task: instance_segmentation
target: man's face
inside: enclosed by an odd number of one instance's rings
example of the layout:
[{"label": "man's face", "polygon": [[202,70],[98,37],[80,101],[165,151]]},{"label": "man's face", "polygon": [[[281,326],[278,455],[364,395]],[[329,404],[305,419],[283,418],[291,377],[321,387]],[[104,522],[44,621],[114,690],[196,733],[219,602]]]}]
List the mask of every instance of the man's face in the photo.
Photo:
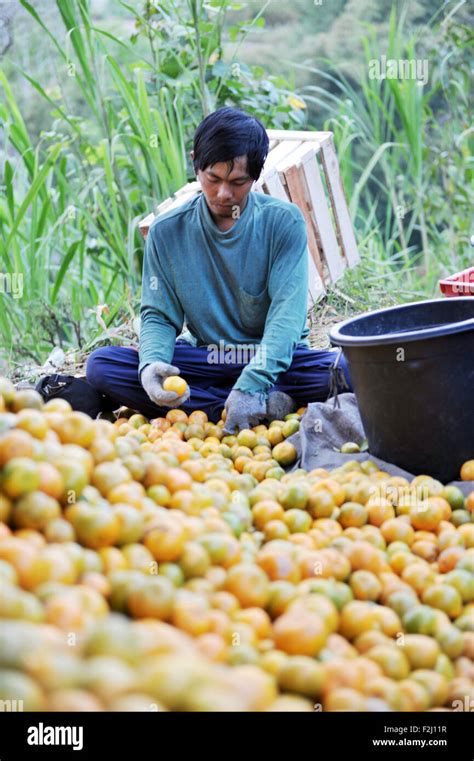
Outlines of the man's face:
[{"label": "man's face", "polygon": [[[208,206],[215,219],[236,218],[243,211],[249,193],[254,181],[247,171],[247,156],[241,156],[234,159],[232,171],[229,164],[225,162],[220,162],[208,167],[204,170],[198,170],[197,177],[200,183]],[[193,159],[193,151],[190,155]]]}]

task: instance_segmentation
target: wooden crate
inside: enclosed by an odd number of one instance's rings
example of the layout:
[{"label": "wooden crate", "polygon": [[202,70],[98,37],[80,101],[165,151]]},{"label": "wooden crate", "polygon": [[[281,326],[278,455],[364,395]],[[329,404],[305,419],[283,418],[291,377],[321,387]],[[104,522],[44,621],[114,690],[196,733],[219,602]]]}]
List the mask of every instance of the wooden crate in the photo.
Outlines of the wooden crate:
[{"label": "wooden crate", "polygon": [[[325,293],[328,285],[337,281],[347,267],[354,267],[359,261],[357,245],[342,184],[332,132],[268,130],[270,149],[260,177],[252,187],[252,191],[263,192],[280,199],[295,203],[301,210],[306,221],[308,240],[309,278],[308,309]],[[180,189],[171,197],[157,206],[157,215],[181,205],[200,191],[200,182],[194,181]],[[139,229],[145,239],[155,214],[151,213],[139,223]]]}]

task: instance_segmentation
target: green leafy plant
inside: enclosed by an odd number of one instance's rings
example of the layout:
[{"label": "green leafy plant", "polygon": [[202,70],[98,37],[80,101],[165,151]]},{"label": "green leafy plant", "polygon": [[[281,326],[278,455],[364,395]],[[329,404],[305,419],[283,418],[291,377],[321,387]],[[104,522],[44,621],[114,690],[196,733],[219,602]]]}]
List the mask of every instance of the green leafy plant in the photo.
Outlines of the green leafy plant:
[{"label": "green leafy plant", "polygon": [[[124,2],[120,5],[136,25],[130,40],[124,39],[94,24],[88,0],[56,0],[64,33],[51,30],[37,9],[26,0],[19,0],[42,33],[42,43],[58,67],[57,85],[52,87],[26,71],[21,72],[35,96],[50,108],[50,123],[32,139],[6,73],[0,71],[0,130],[5,150],[0,165],[0,254],[4,275],[22,281],[22,294],[3,289],[4,309],[0,310],[0,334],[4,360],[20,363],[25,356],[41,363],[55,344],[83,348],[92,343],[102,330],[94,316],[101,305],[107,326],[134,315],[139,305],[143,242],[136,223],[193,176],[188,156],[195,127],[208,112],[222,105],[239,105],[263,118],[267,126],[279,127],[299,123],[304,117],[304,106],[282,78],[266,77],[262,68],[240,66],[234,57],[242,37],[264,24],[260,12],[253,21],[231,25],[226,37],[236,44],[227,64],[224,55],[224,20],[237,5],[220,0],[189,0],[145,2],[140,10]],[[60,321],[48,320],[48,308],[60,315]]]}]

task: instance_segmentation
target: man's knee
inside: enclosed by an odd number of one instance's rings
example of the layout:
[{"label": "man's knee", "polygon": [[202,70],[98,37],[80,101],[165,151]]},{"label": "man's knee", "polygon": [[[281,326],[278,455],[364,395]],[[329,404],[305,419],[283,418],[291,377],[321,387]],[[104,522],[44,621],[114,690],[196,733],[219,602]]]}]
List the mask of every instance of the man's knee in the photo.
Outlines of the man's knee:
[{"label": "man's knee", "polygon": [[106,390],[108,383],[108,374],[110,349],[111,347],[102,347],[102,348],[95,350],[88,358],[86,366],[86,380],[96,389],[104,392]]}]

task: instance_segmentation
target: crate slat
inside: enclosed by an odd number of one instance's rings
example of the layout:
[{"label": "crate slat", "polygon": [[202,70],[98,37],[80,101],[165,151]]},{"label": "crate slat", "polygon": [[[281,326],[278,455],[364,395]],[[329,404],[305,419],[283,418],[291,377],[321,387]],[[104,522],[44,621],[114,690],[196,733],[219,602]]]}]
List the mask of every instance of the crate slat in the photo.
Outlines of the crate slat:
[{"label": "crate slat", "polygon": [[316,157],[313,153],[308,153],[300,159],[306,181],[307,191],[310,199],[313,212],[312,216],[317,232],[323,256],[327,265],[331,281],[336,283],[343,274],[347,263],[341,254],[329,209]]},{"label": "crate slat", "polygon": [[291,166],[300,165],[302,156],[306,155],[311,151],[315,156],[320,150],[320,143],[317,141],[304,141],[294,147],[294,149],[276,164],[276,168],[280,173],[284,173],[287,168]]},{"label": "crate slat", "polygon": [[199,191],[201,188],[200,182],[196,180],[196,181],[191,182],[181,188],[175,192],[174,196],[180,196],[184,194],[190,194]]},{"label": "crate slat", "polygon": [[273,169],[275,165],[292,153],[301,143],[301,141],[289,141],[280,143],[270,151],[263,166],[261,176],[264,179],[267,173]]},{"label": "crate slat", "polygon": [[158,215],[171,210],[179,207],[187,201],[196,195],[197,191],[196,190],[192,190],[186,193],[182,193],[170,201],[172,202],[170,203],[163,202],[167,205],[160,204],[157,209]]},{"label": "crate slat", "polygon": [[[292,164],[302,168],[304,176],[303,182],[306,198],[309,208],[309,214],[315,229],[315,236],[320,253],[328,269],[329,281],[336,282],[342,275],[346,266],[346,262],[341,253],[331,217],[317,161],[317,156],[323,149],[324,143],[307,141],[301,143],[299,147],[288,156]],[[285,172],[284,164],[282,163],[278,166],[278,170]]]},{"label": "crate slat", "polygon": [[337,228],[340,245],[350,268],[359,263],[360,258],[344,191],[342,184],[337,157],[332,136],[322,146],[322,156],[327,186],[331,200]]},{"label": "crate slat", "polygon": [[279,130],[268,129],[267,132],[269,138],[283,142],[288,140],[293,141],[295,140],[300,141],[319,141],[323,142],[333,135],[331,131],[319,131]]},{"label": "crate slat", "polygon": [[308,285],[309,289],[308,292],[307,309],[311,310],[317,302],[326,292],[326,290],[323,282],[319,275],[315,262],[308,249]]},{"label": "crate slat", "polygon": [[291,196],[292,202],[296,203],[302,212],[305,219],[307,229],[308,245],[309,250],[314,261],[320,278],[324,282],[325,279],[323,265],[320,255],[318,244],[315,236],[311,217],[302,180],[299,166],[290,166],[284,172],[287,185]]},{"label": "crate slat", "polygon": [[[325,292],[325,287],[317,268],[314,259],[308,245],[308,295],[307,306],[308,310],[312,309],[314,305]],[[284,187],[279,174],[276,170],[272,170],[272,172],[267,176],[264,184],[270,196],[289,202],[288,195]]]},{"label": "crate slat", "polygon": [[284,201],[289,202],[288,195],[281,181],[279,174],[275,169],[267,175],[263,184],[266,189],[267,194]]},{"label": "crate slat", "polygon": [[139,230],[145,240],[148,234],[149,229],[156,215],[152,212],[143,219],[139,221]]}]

